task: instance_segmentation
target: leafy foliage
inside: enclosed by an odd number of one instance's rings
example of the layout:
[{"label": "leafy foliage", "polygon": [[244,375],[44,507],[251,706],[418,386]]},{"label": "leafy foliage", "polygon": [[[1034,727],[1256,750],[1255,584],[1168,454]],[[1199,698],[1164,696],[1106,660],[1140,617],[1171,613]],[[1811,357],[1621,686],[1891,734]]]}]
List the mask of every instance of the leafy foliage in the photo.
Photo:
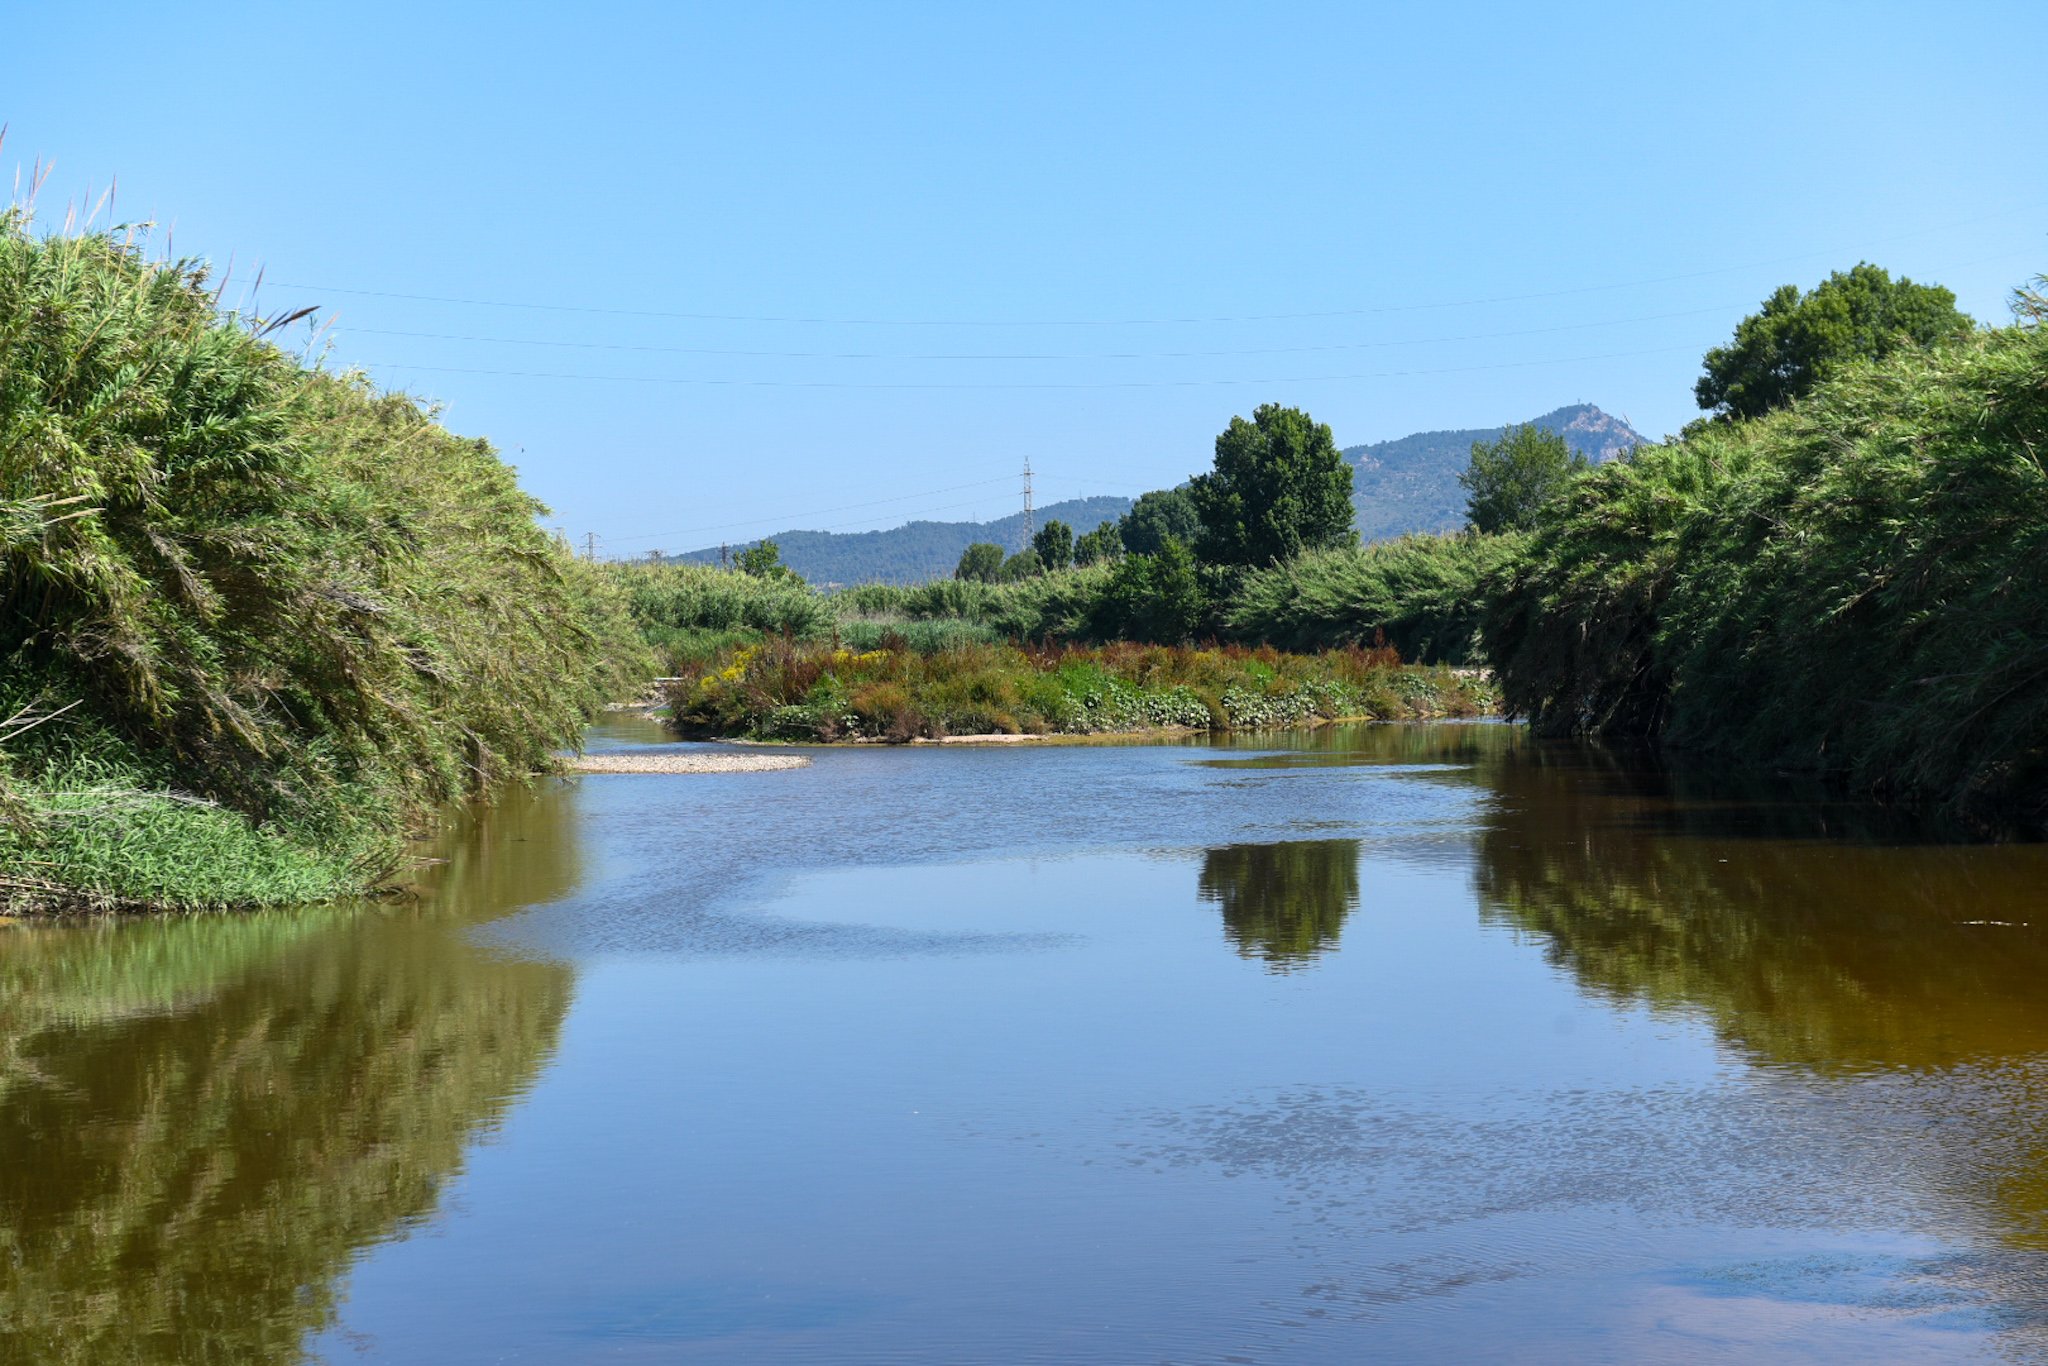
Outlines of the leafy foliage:
[{"label": "leafy foliage", "polygon": [[749,577],[765,579],[771,578],[792,579],[798,578],[794,571],[782,563],[779,544],[771,539],[764,539],[751,546],[742,549],[735,558],[736,569]]},{"label": "leafy foliage", "polygon": [[953,574],[954,579],[984,582],[994,582],[1000,578],[1005,554],[1000,546],[989,542],[975,542],[963,551]]},{"label": "leafy foliage", "polygon": [[1044,570],[1056,571],[1069,567],[1074,557],[1074,537],[1072,529],[1068,524],[1057,519],[1050,519],[1034,534],[1031,548]]},{"label": "leafy foliage", "polygon": [[1590,465],[1584,456],[1571,450],[1560,435],[1527,425],[1511,428],[1496,441],[1473,443],[1467,470],[1458,477],[1468,496],[1467,513],[1472,528],[1483,534],[1530,530],[1543,506]]},{"label": "leafy foliage", "polygon": [[1170,539],[1193,545],[1201,531],[1201,520],[1191,493],[1184,487],[1147,493],[1139,497],[1117,525],[1123,551],[1136,555],[1156,555]]},{"label": "leafy foliage", "polygon": [[1169,538],[1155,554],[1132,554],[1115,563],[1087,617],[1089,636],[1099,640],[1124,639],[1172,644],[1190,641],[1209,623],[1211,601],[1192,553],[1184,542]]},{"label": "leafy foliage", "polygon": [[1006,583],[1015,583],[1041,575],[1045,570],[1034,548],[1027,548],[1004,561],[998,575],[998,581]]},{"label": "leafy foliage", "polygon": [[1339,452],[1329,425],[1316,423],[1303,411],[1268,403],[1257,408],[1250,423],[1237,416],[1216,440],[1214,469],[1191,482],[1190,495],[1202,526],[1198,542],[1203,560],[1216,565],[1267,565],[1306,551],[1331,548],[1355,542],[1350,501],[1351,471]]},{"label": "leafy foliage", "polygon": [[1123,548],[1121,538],[1115,523],[1105,520],[1095,530],[1082,534],[1074,542],[1073,563],[1082,567],[1118,557]]},{"label": "leafy foliage", "polygon": [[1902,346],[1926,346],[1967,335],[1973,321],[1956,309],[1953,292],[1938,286],[1919,285],[1903,277],[1895,281],[1880,267],[1862,262],[1848,272],[1837,272],[1805,294],[1792,285],[1782,286],[1765,301],[1760,311],[1743,319],[1729,345],[1709,350],[1694,394],[1700,407],[1732,418],[1750,418],[1786,406],[1848,363],[1881,359]]}]

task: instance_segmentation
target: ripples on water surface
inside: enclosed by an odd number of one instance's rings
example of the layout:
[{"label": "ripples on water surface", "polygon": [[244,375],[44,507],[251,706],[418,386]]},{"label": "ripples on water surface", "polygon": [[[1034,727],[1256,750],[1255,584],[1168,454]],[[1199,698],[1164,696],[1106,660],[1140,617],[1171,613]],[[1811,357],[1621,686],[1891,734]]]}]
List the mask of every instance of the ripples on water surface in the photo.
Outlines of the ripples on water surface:
[{"label": "ripples on water surface", "polygon": [[[511,800],[446,842],[415,903],[232,918],[7,929],[0,936],[0,1355],[31,1361],[1313,1362],[1363,1360],[2048,1359],[2048,849],[1928,843],[1852,809],[1687,783],[1609,754],[1483,725],[1342,730],[1253,744],[823,751],[794,773],[586,777]],[[621,724],[598,744],[647,740]]]}]

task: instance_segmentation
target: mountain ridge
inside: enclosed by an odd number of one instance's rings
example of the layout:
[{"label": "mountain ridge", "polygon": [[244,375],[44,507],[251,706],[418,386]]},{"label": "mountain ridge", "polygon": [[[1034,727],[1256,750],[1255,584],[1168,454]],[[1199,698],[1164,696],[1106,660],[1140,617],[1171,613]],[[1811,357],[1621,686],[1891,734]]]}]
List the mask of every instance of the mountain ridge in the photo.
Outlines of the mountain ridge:
[{"label": "mountain ridge", "polygon": [[[1344,448],[1341,454],[1353,470],[1354,524],[1365,541],[1384,539],[1415,531],[1453,531],[1465,525],[1465,493],[1458,481],[1474,442],[1498,440],[1508,426],[1426,432]],[[783,562],[813,584],[830,587],[870,582],[913,583],[950,576],[967,545],[986,540],[1015,552],[1025,540],[1022,511],[990,522],[913,521],[885,530],[845,533],[790,529],[765,538],[777,542]],[[1626,422],[1589,403],[1564,406],[1531,420],[1529,424],[1561,434],[1571,448],[1599,464],[1644,442]],[[1036,510],[1038,526],[1057,517],[1081,533],[1125,515],[1134,499],[1100,496],[1058,502]],[[722,549],[714,546],[665,557],[672,561],[718,564]]]},{"label": "mountain ridge", "polygon": [[[1499,440],[1509,426],[1478,429],[1456,429],[1416,433],[1382,442],[1343,448],[1342,455],[1353,468],[1354,524],[1365,541],[1377,540],[1417,531],[1444,532],[1464,527],[1466,496],[1457,476],[1467,468],[1472,444]],[[1628,423],[1591,404],[1564,405],[1525,424],[1561,434],[1569,447],[1599,464],[1645,442]]]}]

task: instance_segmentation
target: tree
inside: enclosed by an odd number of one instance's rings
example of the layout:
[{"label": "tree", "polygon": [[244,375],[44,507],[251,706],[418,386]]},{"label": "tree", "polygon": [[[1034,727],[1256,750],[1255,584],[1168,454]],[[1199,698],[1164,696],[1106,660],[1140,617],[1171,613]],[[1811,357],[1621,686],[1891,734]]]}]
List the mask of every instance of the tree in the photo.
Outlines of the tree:
[{"label": "tree", "polygon": [[1178,643],[1191,639],[1208,619],[1210,603],[1195,558],[1184,542],[1169,538],[1156,555],[1130,555],[1117,562],[1105,588],[1091,610],[1090,630],[1099,638]]},{"label": "tree", "polygon": [[1077,538],[1075,542],[1073,556],[1075,564],[1083,566],[1117,558],[1122,548],[1122,544],[1117,525],[1109,521],[1102,521],[1096,529]]},{"label": "tree", "polygon": [[970,580],[994,583],[1000,576],[1005,554],[999,545],[986,542],[978,542],[969,545],[962,553],[953,576],[957,580]]},{"label": "tree", "polygon": [[997,576],[1001,582],[1015,582],[1037,576],[1043,572],[1043,566],[1034,550],[1028,548],[1004,561]]},{"label": "tree", "polygon": [[1884,269],[1862,262],[1847,273],[1837,272],[1804,295],[1793,285],[1780,286],[1764,303],[1760,311],[1741,320],[1729,345],[1711,349],[1703,359],[1705,373],[1694,386],[1698,405],[1720,417],[1749,418],[1789,405],[1847,362],[1879,359],[1906,345],[1924,346],[1969,333],[1974,322],[1955,308],[1955,296],[1948,289],[1890,277]]},{"label": "tree", "polygon": [[781,563],[778,543],[771,539],[765,539],[739,552],[736,561],[739,571],[751,577],[777,579],[794,579],[798,577],[794,570]]},{"label": "tree", "polygon": [[1468,495],[1467,515],[1474,529],[1487,534],[1526,529],[1533,525],[1538,509],[1590,465],[1586,457],[1570,448],[1561,434],[1526,424],[1508,429],[1496,442],[1475,442],[1471,447],[1469,468],[1458,476]]},{"label": "tree", "polygon": [[1033,535],[1031,547],[1045,570],[1054,571],[1066,568],[1072,562],[1074,554],[1074,536],[1071,528],[1061,520],[1051,519]]},{"label": "tree", "polygon": [[1189,490],[1202,526],[1198,546],[1204,560],[1223,565],[1264,565],[1290,559],[1307,550],[1333,548],[1354,543],[1351,469],[1342,458],[1329,425],[1316,423],[1303,411],[1268,403],[1257,408],[1251,421],[1236,416],[1216,440],[1214,470],[1193,480]]},{"label": "tree", "polygon": [[1136,555],[1155,555],[1170,538],[1192,543],[1200,533],[1200,521],[1192,498],[1186,488],[1148,492],[1140,496],[1117,526],[1123,551]]}]

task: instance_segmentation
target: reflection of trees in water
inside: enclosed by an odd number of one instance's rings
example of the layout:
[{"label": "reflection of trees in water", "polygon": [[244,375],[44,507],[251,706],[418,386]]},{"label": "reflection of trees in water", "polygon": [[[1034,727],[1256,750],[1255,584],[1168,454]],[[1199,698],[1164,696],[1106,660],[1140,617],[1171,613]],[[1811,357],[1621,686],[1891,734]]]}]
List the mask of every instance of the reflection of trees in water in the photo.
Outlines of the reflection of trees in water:
[{"label": "reflection of trees in water", "polygon": [[[0,1061],[0,1237],[0,1357],[54,1362],[298,1360],[304,1336],[332,1321],[336,1282],[356,1250],[425,1217],[471,1141],[531,1082],[553,1046],[571,994],[569,968],[476,951],[440,912],[446,898],[467,892],[448,865],[442,901],[245,917],[166,920],[11,932],[5,937],[4,1020],[13,1042]],[[455,856],[497,870],[501,859],[531,877],[523,897],[559,895],[571,882],[565,813],[528,798],[455,843]],[[469,922],[510,908],[487,887],[459,916]]]},{"label": "reflection of trees in water", "polygon": [[[1564,754],[1547,764],[1518,761],[1494,767],[1495,813],[1479,839],[1476,877],[1483,917],[1532,935],[1588,994],[1614,1002],[1702,1014],[1726,1043],[1775,1072],[1788,1104],[1801,1097],[1849,1115],[1872,1112],[1925,1147],[1914,1160],[1929,1189],[1987,1217],[1997,1243],[2026,1251],[2025,1275],[2039,1277],[2038,1250],[2048,1249],[2048,1156],[2037,1134],[2048,1094],[2048,921],[2041,890],[2048,882],[2048,847],[1907,843],[1885,814],[1738,794],[1723,786],[1621,766],[1591,770]],[[2027,1319],[2020,1336],[2043,1348],[2040,1287],[2018,1296],[1985,1278],[1985,1294]]]},{"label": "reflection of trees in water", "polygon": [[1747,805],[1654,781],[1582,783],[1571,769],[1500,766],[1493,775],[1503,799],[1479,841],[1478,884],[1485,915],[1542,937],[1550,959],[1570,969],[1586,989],[1615,999],[1705,1010],[1723,1036],[1760,1060],[1816,1067],[1927,1066],[2048,1050],[2048,919],[2040,909],[2048,852],[2038,847],[1852,843],[1827,837],[1846,826],[1880,824],[1881,815],[1804,804]]},{"label": "reflection of trees in water", "polygon": [[1223,846],[1205,851],[1199,881],[1200,897],[1220,904],[1226,932],[1243,958],[1262,958],[1276,972],[1303,966],[1336,943],[1346,917],[1358,905],[1360,844],[1354,839]]}]

